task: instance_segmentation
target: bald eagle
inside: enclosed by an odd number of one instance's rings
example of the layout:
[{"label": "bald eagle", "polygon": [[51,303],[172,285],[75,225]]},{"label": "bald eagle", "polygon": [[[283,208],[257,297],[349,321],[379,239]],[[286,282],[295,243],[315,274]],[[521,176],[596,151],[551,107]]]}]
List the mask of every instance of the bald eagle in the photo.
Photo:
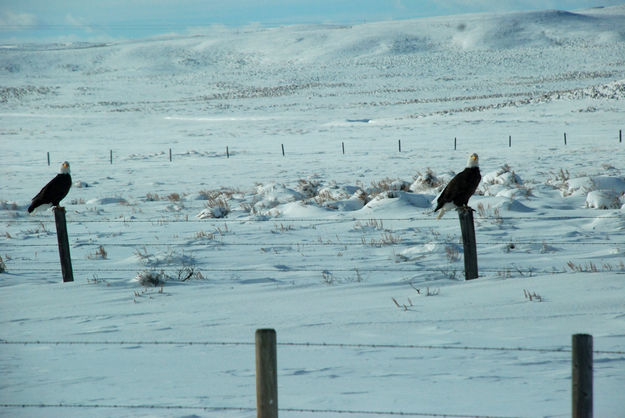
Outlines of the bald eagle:
[{"label": "bald eagle", "polygon": [[468,159],[466,168],[461,172],[455,175],[438,197],[435,212],[441,209],[437,219],[441,218],[447,210],[454,208],[468,208],[468,202],[470,198],[474,193],[481,180],[481,176],[479,168],[479,159],[477,154],[473,153]]},{"label": "bald eagle", "polygon": [[62,163],[59,174],[56,175],[51,181],[47,183],[33,199],[31,204],[28,208],[28,212],[31,213],[35,210],[43,207],[47,208],[51,206],[59,206],[60,202],[69,192],[71,185],[71,179],[69,165],[67,161]]}]

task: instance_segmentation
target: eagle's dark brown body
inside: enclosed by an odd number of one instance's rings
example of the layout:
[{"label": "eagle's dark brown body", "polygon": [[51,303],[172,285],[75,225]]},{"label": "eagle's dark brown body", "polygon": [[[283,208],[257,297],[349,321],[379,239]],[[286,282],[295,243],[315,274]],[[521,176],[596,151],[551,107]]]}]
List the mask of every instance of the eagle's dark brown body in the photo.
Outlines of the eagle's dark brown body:
[{"label": "eagle's dark brown body", "polygon": [[60,202],[68,193],[71,187],[72,180],[69,171],[69,163],[64,162],[61,167],[61,172],[54,177],[51,181],[46,184],[32,200],[31,204],[28,208],[28,212],[31,213],[40,206],[44,205],[59,206]]}]

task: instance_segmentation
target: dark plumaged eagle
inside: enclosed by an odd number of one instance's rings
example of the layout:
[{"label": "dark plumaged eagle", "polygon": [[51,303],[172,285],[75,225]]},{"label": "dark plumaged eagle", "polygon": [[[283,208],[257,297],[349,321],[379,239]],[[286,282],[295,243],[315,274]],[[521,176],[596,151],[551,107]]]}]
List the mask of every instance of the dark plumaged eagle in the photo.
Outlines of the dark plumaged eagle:
[{"label": "dark plumaged eagle", "polygon": [[478,186],[481,180],[481,176],[479,168],[479,159],[477,154],[473,153],[469,158],[465,169],[461,172],[455,175],[439,196],[437,200],[437,205],[435,211],[441,210],[436,219],[440,219],[446,211],[455,208],[468,208],[468,202],[470,198],[474,193]]},{"label": "dark plumaged eagle", "polygon": [[60,171],[51,181],[47,183],[33,199],[31,204],[28,208],[28,212],[31,213],[35,210],[41,208],[47,208],[51,206],[59,206],[60,202],[68,193],[70,189],[72,180],[71,180],[69,164],[68,162],[63,162],[61,166]]}]

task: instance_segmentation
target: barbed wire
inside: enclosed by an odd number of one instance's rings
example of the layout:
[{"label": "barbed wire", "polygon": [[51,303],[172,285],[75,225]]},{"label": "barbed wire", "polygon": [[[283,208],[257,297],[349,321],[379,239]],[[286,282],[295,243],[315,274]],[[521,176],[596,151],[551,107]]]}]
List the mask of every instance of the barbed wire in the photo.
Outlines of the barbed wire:
[{"label": "barbed wire", "polygon": [[[352,222],[366,222],[374,220],[381,221],[430,221],[434,222],[449,221],[457,222],[458,221],[454,216],[449,216],[438,219],[434,216],[424,217],[408,217],[388,218],[371,216],[364,218],[296,218],[269,218],[262,217],[245,219],[227,218],[181,219],[180,218],[174,219],[163,218],[151,219],[74,219],[68,218],[65,223],[109,223],[113,224],[150,223],[156,224],[179,223],[250,223],[257,222],[261,223],[270,222],[280,223],[297,222],[329,223]],[[523,216],[483,216],[475,217],[475,221],[483,221],[530,220],[541,219],[539,220],[558,221],[588,219],[625,219],[622,215],[578,215],[556,216]],[[4,219],[0,221],[8,223],[31,223],[40,224],[46,221],[53,222],[53,218],[45,219]]]},{"label": "barbed wire", "polygon": [[[239,246],[266,247],[276,247],[287,246],[291,247],[322,246],[359,246],[363,247],[378,246],[391,246],[421,244],[432,244],[449,245],[462,243],[459,237],[458,240],[435,240],[419,241],[403,239],[396,242],[386,242],[380,243],[376,241],[372,242],[352,241],[337,241],[333,242],[329,240],[312,242],[229,242],[222,239],[196,239],[190,238],[190,241],[196,240],[199,242],[167,243],[130,243],[108,242],[99,242],[87,243],[77,242],[70,244],[74,248],[97,246],[142,248],[145,247],[174,247],[196,245],[214,246],[216,245]],[[517,240],[510,238],[505,241],[477,241],[475,245],[498,245],[509,246],[510,244],[519,245],[581,245],[586,246],[591,245],[608,245],[612,246],[625,245],[625,242],[597,241],[575,241],[571,242],[563,241],[533,240]],[[10,245],[15,248],[27,247],[57,247],[58,243],[50,243],[46,244],[38,243],[19,243]]]},{"label": "barbed wire", "polygon": [[[226,268],[203,267],[195,265],[191,267],[203,272],[216,272],[229,273],[250,272],[273,273],[299,273],[303,272],[314,273],[354,272],[363,273],[383,272],[402,273],[406,273],[427,272],[432,273],[437,272],[460,271],[464,267],[459,267],[455,269],[449,266],[438,268],[391,268],[387,267],[371,268],[352,267],[350,268],[314,268],[284,267],[262,268],[258,267]],[[505,266],[497,268],[480,268],[480,272],[493,273],[498,273],[514,271],[524,274],[559,274],[566,273],[566,270],[540,270],[529,267],[525,268],[518,266]],[[74,272],[83,273],[111,273],[115,272],[124,273],[136,273],[143,267],[131,268],[84,268],[78,267],[73,269]],[[176,273],[186,266],[182,265],[180,268],[164,267],[156,265],[145,265],[143,269],[172,273]],[[50,268],[16,268],[10,267],[10,272],[50,272]],[[598,270],[594,271],[590,270],[583,273],[603,273],[607,271],[616,274],[625,274],[617,270]],[[42,262],[39,264],[58,264],[58,262]]]},{"label": "barbed wire", "polygon": [[[405,349],[438,350],[481,351],[518,352],[553,353],[572,353],[571,348],[543,348],[509,347],[470,346],[448,345],[397,344],[352,343],[302,342],[276,342],[276,346],[310,348],[321,348],[360,349],[364,348],[377,349]],[[13,341],[0,339],[0,344],[5,345],[53,345],[57,346],[66,345],[81,345],[140,346],[144,345],[149,346],[254,346],[256,342],[250,341],[127,341],[112,341],[108,340],[98,341],[65,341],[37,340],[29,341],[25,340]],[[593,354],[614,355],[625,355],[625,351],[603,350],[593,350]]]},{"label": "barbed wire", "polygon": [[[166,405],[126,404],[81,404],[77,403],[73,404],[64,403],[54,404],[40,404],[30,403],[17,404],[6,403],[0,404],[0,408],[65,408],[88,409],[127,409],[176,410],[217,411],[224,411],[255,412],[257,408],[245,407],[210,407],[200,406]],[[460,418],[515,418],[510,416],[479,415],[430,413],[422,412],[414,412],[359,410],[335,409],[318,409],[296,408],[278,408],[278,412],[301,413],[309,413],[313,414],[324,413],[351,415],[403,416],[435,417]]]},{"label": "barbed wire", "polygon": [[158,405],[136,404],[72,404],[64,403],[54,404],[34,403],[14,404],[6,403],[0,405],[3,408],[65,408],[88,409],[141,409],[164,410],[188,410],[211,411],[215,412],[220,411],[230,411],[251,412],[256,411],[256,408],[246,407],[225,407],[194,406],[172,405]]}]

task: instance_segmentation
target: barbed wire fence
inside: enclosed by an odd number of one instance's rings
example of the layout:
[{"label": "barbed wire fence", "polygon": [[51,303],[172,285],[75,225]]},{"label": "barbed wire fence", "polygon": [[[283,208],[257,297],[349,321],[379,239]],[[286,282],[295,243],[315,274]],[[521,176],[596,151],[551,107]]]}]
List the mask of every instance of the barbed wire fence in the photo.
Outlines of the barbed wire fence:
[{"label": "barbed wire fence", "polygon": [[[496,347],[481,346],[450,346],[383,344],[360,344],[313,342],[284,342],[276,344],[280,347],[355,349],[367,348],[376,349],[455,350],[551,353],[571,353],[572,349],[564,348]],[[76,403],[0,403],[0,408],[44,408],[105,409],[190,410],[211,412],[228,411],[253,412],[256,408],[244,406],[195,406],[173,405]],[[283,222],[304,223],[367,222],[373,218],[352,218],[336,219],[316,218],[276,219],[260,218],[258,219],[213,219],[203,220],[161,219],[85,220],[75,219],[68,222],[75,224],[87,223],[110,224],[150,224],[162,226],[169,223],[202,224],[247,223],[278,223]],[[26,345],[82,346],[93,345],[116,346],[132,345],[169,346],[254,346],[253,342],[231,341],[31,341],[26,340],[18,341],[0,340],[0,345]],[[330,414],[388,416],[431,416],[496,418],[492,415],[466,415],[429,413],[425,412],[335,409],[316,409],[282,408],[282,412],[309,414]],[[248,247],[279,246],[351,246],[356,247],[367,246],[366,242],[350,241],[327,242],[322,241],[310,242],[242,242],[222,240],[216,244]],[[270,268],[215,268],[208,267],[201,270],[216,272],[270,272],[274,273],[297,272],[323,272],[327,269],[306,267]],[[518,244],[577,245],[625,245],[624,241],[558,241],[519,239],[510,239]],[[113,241],[98,243],[75,242],[76,246],[102,245],[124,247],[176,247],[189,245],[184,243],[153,243],[137,244]],[[402,273],[427,272],[437,272],[441,269],[431,269],[420,267],[398,267],[358,268],[362,272],[395,272]],[[88,273],[136,272],[135,268],[94,268],[90,266],[78,265],[74,271]],[[11,243],[13,247],[37,248],[56,247],[54,243]],[[410,217],[408,218],[376,218],[381,221],[411,222],[417,219],[431,221],[431,217]],[[10,270],[17,272],[49,272],[49,269],[38,267],[16,267]],[[557,216],[553,220],[563,220],[596,219],[596,216]],[[599,355],[625,355],[623,351],[596,350],[592,353]],[[1,222],[12,223],[38,224],[42,221],[28,219],[22,220],[14,220],[8,219]],[[434,239],[437,244],[456,244],[457,240],[441,239]],[[478,242],[479,245],[503,245],[500,241],[486,241]],[[498,272],[509,267],[480,269],[485,272]],[[509,217],[514,220],[530,220],[536,218],[531,216]],[[558,273],[558,271],[540,271],[527,269],[527,273]],[[339,268],[332,271],[354,272],[354,268]],[[163,266],[162,270],[174,272],[170,267]],[[622,219],[616,215],[603,218]],[[443,220],[457,222],[453,217]],[[37,264],[47,263],[43,261]]]},{"label": "barbed wire fence", "polygon": [[[283,348],[325,348],[342,350],[347,349],[404,350],[439,350],[501,352],[524,352],[544,354],[575,354],[575,350],[567,347],[544,348],[441,345],[395,344],[330,343],[326,342],[278,342],[274,341],[274,345]],[[213,412],[255,412],[257,408],[246,406],[215,406],[175,405],[96,403],[62,403],[0,403],[0,408],[9,409],[13,408],[22,409],[113,409],[140,410],[183,410]],[[26,346],[31,345],[39,346],[43,345],[60,346],[153,346],[158,347],[173,346],[177,347],[186,346],[209,346],[226,347],[230,346],[259,347],[258,342],[240,341],[153,341],[140,340],[132,341],[94,340],[89,341],[75,340],[56,341],[52,340],[10,340],[0,339],[0,345]],[[279,408],[279,412],[292,413],[325,414],[387,416],[415,416],[469,418],[511,418],[511,416],[442,413],[410,411],[365,410],[318,408]],[[593,350],[591,345],[591,355],[612,356],[625,356],[625,351],[613,350]]]}]

